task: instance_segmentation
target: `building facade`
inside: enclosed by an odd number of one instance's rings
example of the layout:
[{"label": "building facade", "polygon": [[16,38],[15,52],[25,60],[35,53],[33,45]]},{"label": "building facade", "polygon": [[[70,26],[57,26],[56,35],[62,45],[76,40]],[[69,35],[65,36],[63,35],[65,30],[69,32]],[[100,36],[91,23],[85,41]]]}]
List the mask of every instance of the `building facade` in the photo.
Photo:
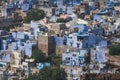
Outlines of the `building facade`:
[{"label": "building facade", "polygon": [[50,36],[46,35],[47,36],[43,35],[39,35],[38,38],[38,48],[46,54],[47,57],[50,53],[51,54],[55,53],[55,45],[54,36]]}]

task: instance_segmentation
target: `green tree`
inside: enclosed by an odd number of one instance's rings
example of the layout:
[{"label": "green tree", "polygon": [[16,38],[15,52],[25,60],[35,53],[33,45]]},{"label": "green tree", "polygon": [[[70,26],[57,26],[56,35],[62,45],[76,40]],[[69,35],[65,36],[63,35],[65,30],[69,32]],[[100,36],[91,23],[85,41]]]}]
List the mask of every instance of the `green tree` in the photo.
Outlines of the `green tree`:
[{"label": "green tree", "polygon": [[59,67],[62,62],[61,58],[57,56],[56,55],[56,54],[49,55],[48,57],[45,56],[45,52],[44,54],[41,50],[35,49],[32,54],[31,58],[35,59],[35,62],[39,63],[40,62],[48,62],[53,66],[58,66]]},{"label": "green tree", "polygon": [[40,20],[44,18],[45,16],[45,12],[43,10],[35,8],[36,9],[32,9],[28,12],[26,18],[25,16],[23,22],[28,23],[30,23],[31,20],[36,20],[34,21],[39,20]]},{"label": "green tree", "polygon": [[30,73],[28,78],[24,80],[41,80],[39,78],[39,74],[37,73],[32,74]]},{"label": "green tree", "polygon": [[28,79],[25,80],[66,80],[67,75],[63,68],[55,67],[45,67],[39,71],[40,72],[32,75],[29,75]]},{"label": "green tree", "polygon": [[120,55],[120,44],[118,45],[117,45],[109,47],[109,51],[110,55]]},{"label": "green tree", "polygon": [[35,49],[32,54],[31,58],[35,59],[35,62],[39,63],[40,62],[45,62],[46,60],[45,52],[44,54],[41,50]]},{"label": "green tree", "polygon": [[47,61],[48,59],[49,61],[50,62],[52,66],[58,66],[59,67],[62,62],[61,57],[59,57],[55,55],[51,55],[47,57]]},{"label": "green tree", "polygon": [[7,2],[7,0],[3,0],[1,1]]}]

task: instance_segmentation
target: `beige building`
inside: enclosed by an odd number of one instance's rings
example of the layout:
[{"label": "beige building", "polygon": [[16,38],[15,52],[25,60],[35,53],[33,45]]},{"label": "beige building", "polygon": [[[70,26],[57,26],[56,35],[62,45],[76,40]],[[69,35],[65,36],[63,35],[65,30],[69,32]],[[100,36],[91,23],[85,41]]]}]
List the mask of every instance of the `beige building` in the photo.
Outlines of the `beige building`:
[{"label": "beige building", "polygon": [[105,4],[104,5],[104,0],[100,0],[100,8],[104,8]]},{"label": "beige building", "polygon": [[51,23],[48,29],[55,32],[55,34],[60,34],[60,35],[65,33],[65,31],[68,31],[68,27],[67,29],[66,24],[62,23]]},{"label": "beige building", "polygon": [[3,52],[4,56],[3,61],[8,61],[6,62],[10,63],[10,70],[14,71],[15,73],[16,71],[16,69],[20,67],[21,63],[22,55],[21,56],[22,53],[18,51],[13,51],[9,49]]},{"label": "beige building", "polygon": [[62,56],[62,54],[66,52],[68,50],[72,51],[76,51],[78,49],[76,48],[71,47],[69,46],[64,45],[60,46],[56,46],[56,55],[61,56]]},{"label": "beige building", "polygon": [[14,51],[13,54],[14,56],[11,60],[11,71],[12,69],[15,73],[16,71],[16,69],[20,67],[21,63],[21,53]]}]

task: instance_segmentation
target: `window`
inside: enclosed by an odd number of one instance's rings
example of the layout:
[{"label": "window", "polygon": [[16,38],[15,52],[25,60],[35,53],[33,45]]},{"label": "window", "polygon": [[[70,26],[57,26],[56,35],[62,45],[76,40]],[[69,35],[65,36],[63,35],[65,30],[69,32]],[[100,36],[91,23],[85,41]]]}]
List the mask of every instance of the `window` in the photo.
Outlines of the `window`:
[{"label": "window", "polygon": [[73,44],[73,42],[70,42],[70,46],[74,45]]},{"label": "window", "polygon": [[77,48],[79,48],[80,43],[77,43]]},{"label": "window", "polygon": [[95,59],[97,59],[97,54],[95,52]]}]

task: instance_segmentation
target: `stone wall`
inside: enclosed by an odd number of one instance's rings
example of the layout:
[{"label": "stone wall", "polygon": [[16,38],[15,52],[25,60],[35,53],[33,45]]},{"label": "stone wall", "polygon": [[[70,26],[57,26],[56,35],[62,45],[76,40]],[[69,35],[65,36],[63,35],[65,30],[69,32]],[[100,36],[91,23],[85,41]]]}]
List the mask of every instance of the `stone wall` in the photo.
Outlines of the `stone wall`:
[{"label": "stone wall", "polygon": [[45,54],[46,52],[46,56],[49,56],[47,55],[51,54],[55,53],[55,46],[54,37],[52,36],[38,36],[38,49],[42,50]]}]

